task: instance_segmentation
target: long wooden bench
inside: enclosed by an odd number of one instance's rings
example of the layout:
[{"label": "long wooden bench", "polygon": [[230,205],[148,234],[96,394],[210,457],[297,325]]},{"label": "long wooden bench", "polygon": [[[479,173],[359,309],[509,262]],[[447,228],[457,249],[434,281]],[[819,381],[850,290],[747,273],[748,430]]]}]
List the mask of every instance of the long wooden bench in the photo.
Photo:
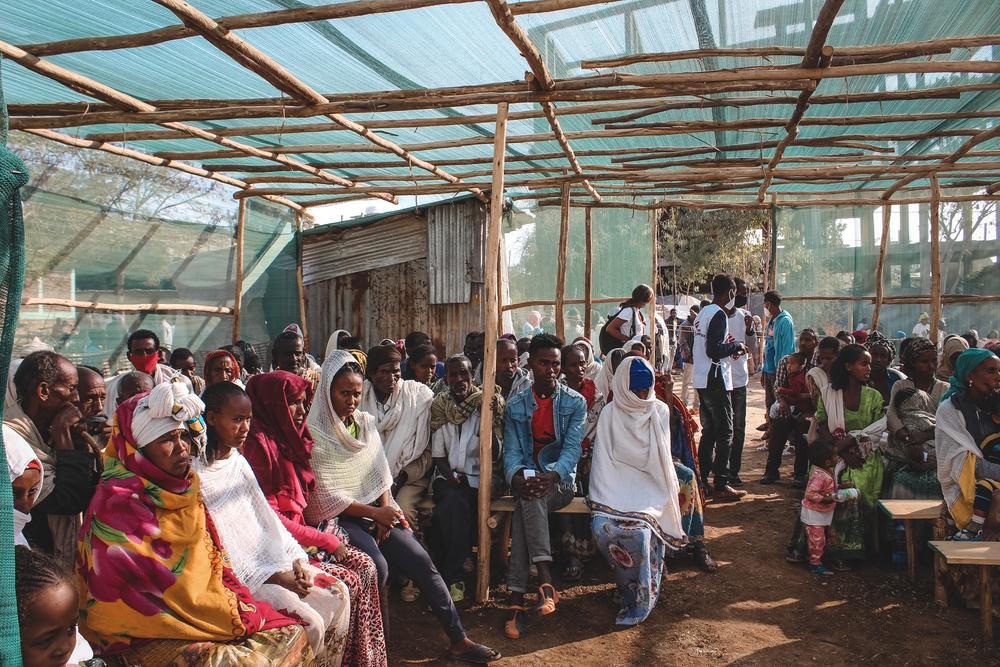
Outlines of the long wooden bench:
[{"label": "long wooden bench", "polygon": [[907,570],[910,581],[915,581],[917,572],[916,541],[914,528],[916,521],[934,521],[941,516],[943,503],[939,500],[902,500],[880,499],[878,503],[879,508],[892,520],[902,520],[904,525],[906,548]]},{"label": "long wooden bench", "polygon": [[[980,613],[983,636],[991,642],[993,638],[993,628],[991,567],[1000,566],[1000,542],[930,541],[930,547],[948,566],[978,566],[980,573]],[[940,574],[936,569],[935,576],[940,578]]]}]

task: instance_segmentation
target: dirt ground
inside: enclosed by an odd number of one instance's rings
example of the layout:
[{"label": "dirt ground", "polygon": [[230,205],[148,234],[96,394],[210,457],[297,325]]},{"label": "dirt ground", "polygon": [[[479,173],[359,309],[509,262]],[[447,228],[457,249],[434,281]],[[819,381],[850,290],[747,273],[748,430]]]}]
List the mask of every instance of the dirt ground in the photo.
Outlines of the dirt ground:
[{"label": "dirt ground", "polygon": [[[980,641],[978,611],[958,608],[940,609],[934,605],[930,558],[926,557],[915,585],[889,563],[868,563],[853,572],[823,578],[809,573],[804,565],[790,565],[782,558],[801,495],[784,483],[769,487],[756,484],[766,462],[755,427],[763,421],[763,393],[758,384],[748,395],[748,436],[742,474],[750,494],[740,502],[706,506],[707,542],[721,569],[715,574],[705,574],[688,561],[668,561],[670,572],[655,610],[646,622],[629,630],[616,627],[609,571],[600,557],[588,563],[582,583],[568,588],[560,587],[561,601],[556,615],[532,618],[527,637],[515,642],[502,636],[504,589],[494,589],[495,602],[462,608],[463,623],[472,638],[498,649],[505,656],[497,665],[549,666],[562,665],[785,665],[809,663],[840,665],[859,664],[905,665],[1000,664],[1000,652]],[[429,612],[420,603],[404,604],[395,593],[390,603],[390,665],[441,664],[446,639]],[[787,457],[782,469],[790,471],[791,462]]]}]

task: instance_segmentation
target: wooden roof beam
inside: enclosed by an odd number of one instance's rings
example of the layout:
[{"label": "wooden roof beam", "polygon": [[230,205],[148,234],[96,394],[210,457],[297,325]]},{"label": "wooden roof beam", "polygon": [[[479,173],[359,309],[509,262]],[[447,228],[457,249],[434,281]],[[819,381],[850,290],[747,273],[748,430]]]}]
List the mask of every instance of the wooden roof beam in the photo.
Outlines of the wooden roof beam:
[{"label": "wooden roof beam", "polygon": [[[307,104],[328,104],[329,100],[309,86],[280,64],[249,43],[231,32],[183,0],[154,0],[180,18],[185,25],[194,30],[217,48],[247,69],[262,77],[278,89]],[[375,134],[371,130],[339,113],[330,113],[325,116],[348,130],[357,134],[369,142],[397,155],[413,165],[425,170],[450,183],[461,185],[461,180],[427,161],[417,157],[394,142]],[[489,199],[478,187],[468,187],[470,191],[485,203]]]},{"label": "wooden roof beam", "polygon": [[[46,60],[41,59],[11,44],[0,41],[0,54],[33,71],[83,94],[127,110],[142,112],[156,112],[156,107],[136,98]],[[161,124],[170,129],[179,130],[196,137],[210,141],[245,155],[271,160],[318,177],[329,183],[349,187],[355,184],[351,181],[287,157],[225,138],[216,136],[210,132],[181,122],[172,122]],[[391,194],[379,193],[378,197],[395,203],[395,198]]]},{"label": "wooden roof beam", "polygon": [[[975,134],[967,140],[957,149],[939,162],[936,169],[929,174],[911,174],[899,180],[887,189],[881,197],[885,200],[889,200],[895,192],[912,182],[930,175],[936,176],[938,171],[955,165],[959,159],[966,156],[976,146],[984,142],[1000,137],[1000,125],[991,129],[981,131]],[[974,167],[981,167],[982,163],[969,163]]]},{"label": "wooden roof beam", "polygon": [[[818,15],[800,65],[803,69],[829,67],[833,54],[833,48],[824,44],[834,21],[845,0],[826,0]],[[809,105],[809,100],[819,84],[819,80],[814,80],[811,87],[801,92],[795,108],[786,126],[786,135],[779,142],[769,162],[764,169],[764,179],[758,192],[758,202],[764,202],[768,188],[771,182],[774,168],[778,165],[785,150],[792,144],[798,133],[798,126]]]},{"label": "wooden roof beam", "polygon": [[[534,85],[544,92],[554,89],[555,82],[548,70],[541,55],[526,33],[516,21],[506,0],[486,0],[498,26],[518,49],[530,68]],[[583,170],[558,120],[555,104],[550,101],[545,101],[540,104],[544,114],[556,139],[575,173],[582,175]],[[582,183],[594,200],[600,202],[602,198],[585,178]]]}]

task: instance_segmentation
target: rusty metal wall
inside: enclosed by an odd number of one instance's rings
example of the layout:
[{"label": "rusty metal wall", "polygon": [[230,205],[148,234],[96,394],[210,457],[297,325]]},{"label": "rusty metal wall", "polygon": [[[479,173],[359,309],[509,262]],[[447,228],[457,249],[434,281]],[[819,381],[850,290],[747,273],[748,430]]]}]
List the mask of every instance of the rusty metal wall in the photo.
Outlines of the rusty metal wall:
[{"label": "rusty metal wall", "polygon": [[426,220],[422,215],[410,212],[369,225],[321,234],[309,234],[304,236],[303,255],[303,281],[306,285],[378,268],[401,264],[427,257]]},{"label": "rusty metal wall", "polygon": [[425,258],[351,274],[306,285],[307,311],[311,353],[320,356],[324,355],[327,338],[337,329],[346,329],[359,338],[366,349],[384,338],[400,339],[412,330],[422,330],[430,335],[441,356],[461,352],[466,332],[483,328],[482,284],[471,285],[469,303],[429,305],[428,263]]},{"label": "rusty metal wall", "polygon": [[463,201],[443,204],[429,207],[427,211],[427,257],[430,270],[429,300],[430,304],[469,304],[473,290],[483,284],[484,232],[487,215],[486,209],[476,198]]}]

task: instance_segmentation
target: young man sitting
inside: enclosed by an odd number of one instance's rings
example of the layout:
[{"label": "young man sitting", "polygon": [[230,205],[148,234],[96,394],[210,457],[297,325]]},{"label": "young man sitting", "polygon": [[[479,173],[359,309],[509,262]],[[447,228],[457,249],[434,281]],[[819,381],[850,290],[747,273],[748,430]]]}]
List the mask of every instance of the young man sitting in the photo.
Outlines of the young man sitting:
[{"label": "young man sitting", "polygon": [[516,502],[513,517],[511,553],[507,582],[514,614],[505,625],[505,636],[515,640],[523,634],[524,594],[527,589],[530,564],[537,566],[539,583],[539,614],[544,615],[554,613],[558,599],[552,581],[550,566],[553,561],[549,533],[549,513],[568,504],[574,496],[576,466],[580,458],[586,412],[586,401],[579,393],[559,383],[562,341],[553,335],[540,334],[531,339],[528,365],[533,377],[533,385],[510,398],[504,418],[504,472]]}]

